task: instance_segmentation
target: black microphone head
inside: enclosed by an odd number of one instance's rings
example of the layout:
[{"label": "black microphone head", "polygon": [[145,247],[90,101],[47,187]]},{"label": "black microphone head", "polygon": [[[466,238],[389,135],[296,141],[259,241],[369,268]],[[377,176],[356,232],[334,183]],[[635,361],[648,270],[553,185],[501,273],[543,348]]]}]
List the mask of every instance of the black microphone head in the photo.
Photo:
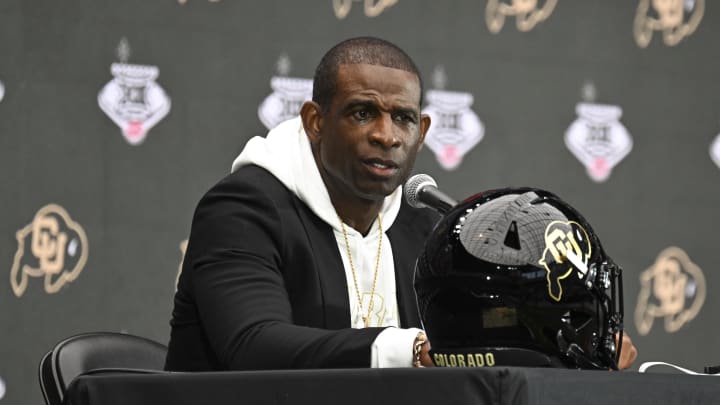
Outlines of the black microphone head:
[{"label": "black microphone head", "polygon": [[404,195],[409,205],[415,208],[423,208],[427,206],[419,201],[419,195],[421,190],[427,186],[437,187],[437,184],[433,178],[426,174],[416,174],[407,180],[404,186]]}]

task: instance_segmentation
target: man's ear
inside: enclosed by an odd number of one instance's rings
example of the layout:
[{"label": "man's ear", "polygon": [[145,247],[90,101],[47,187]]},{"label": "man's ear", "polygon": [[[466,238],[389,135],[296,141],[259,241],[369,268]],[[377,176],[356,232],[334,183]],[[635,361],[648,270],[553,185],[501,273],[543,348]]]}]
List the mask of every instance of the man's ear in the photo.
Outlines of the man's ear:
[{"label": "man's ear", "polygon": [[320,139],[320,130],[322,126],[322,114],[321,107],[316,102],[310,101],[305,101],[300,110],[300,114],[305,131],[311,144],[316,144]]},{"label": "man's ear", "polygon": [[424,140],[428,130],[431,124],[431,120],[430,116],[426,114],[422,114],[420,118],[420,136],[418,150],[422,149],[423,143],[424,145]]}]

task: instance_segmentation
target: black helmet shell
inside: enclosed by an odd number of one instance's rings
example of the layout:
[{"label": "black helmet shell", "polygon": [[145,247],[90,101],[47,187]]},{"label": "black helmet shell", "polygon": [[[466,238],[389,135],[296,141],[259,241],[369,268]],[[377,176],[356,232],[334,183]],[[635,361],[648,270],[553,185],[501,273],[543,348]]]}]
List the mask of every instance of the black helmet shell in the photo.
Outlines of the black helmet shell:
[{"label": "black helmet shell", "polygon": [[530,188],[508,188],[475,195],[454,208],[442,219],[428,239],[416,266],[415,285],[421,316],[433,347],[433,359],[438,366],[558,366],[584,368],[616,368],[615,332],[622,330],[621,271],[606,255],[590,224],[572,207],[551,192]]}]

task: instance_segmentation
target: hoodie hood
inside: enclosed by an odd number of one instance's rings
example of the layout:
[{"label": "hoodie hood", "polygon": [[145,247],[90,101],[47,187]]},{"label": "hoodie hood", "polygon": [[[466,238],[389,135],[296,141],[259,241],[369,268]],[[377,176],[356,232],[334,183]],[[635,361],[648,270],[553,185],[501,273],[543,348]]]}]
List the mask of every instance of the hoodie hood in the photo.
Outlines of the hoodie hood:
[{"label": "hoodie hood", "polygon": [[[283,122],[271,130],[265,138],[256,136],[249,140],[243,150],[233,163],[231,171],[234,172],[242,166],[253,164],[263,168],[268,171],[282,183],[301,200],[320,218],[338,232],[342,232],[339,219],[319,172],[312,153],[309,141],[302,125],[302,120],[298,117]],[[385,198],[381,212],[383,227],[385,231],[390,228],[399,211],[402,197],[402,186],[399,186],[392,194]]]}]

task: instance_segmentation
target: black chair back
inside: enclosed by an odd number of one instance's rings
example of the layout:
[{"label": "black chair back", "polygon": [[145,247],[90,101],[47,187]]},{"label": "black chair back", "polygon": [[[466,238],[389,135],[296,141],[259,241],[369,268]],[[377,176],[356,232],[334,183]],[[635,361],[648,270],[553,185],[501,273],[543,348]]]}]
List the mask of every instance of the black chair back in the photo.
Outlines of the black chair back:
[{"label": "black chair back", "polygon": [[103,369],[135,371],[158,371],[163,370],[166,355],[167,347],[157,342],[134,335],[110,332],[93,332],[70,337],[56,344],[54,348],[42,357],[39,367],[39,378],[42,392],[47,405],[60,405],[62,401],[67,388],[74,378],[82,374]]}]

